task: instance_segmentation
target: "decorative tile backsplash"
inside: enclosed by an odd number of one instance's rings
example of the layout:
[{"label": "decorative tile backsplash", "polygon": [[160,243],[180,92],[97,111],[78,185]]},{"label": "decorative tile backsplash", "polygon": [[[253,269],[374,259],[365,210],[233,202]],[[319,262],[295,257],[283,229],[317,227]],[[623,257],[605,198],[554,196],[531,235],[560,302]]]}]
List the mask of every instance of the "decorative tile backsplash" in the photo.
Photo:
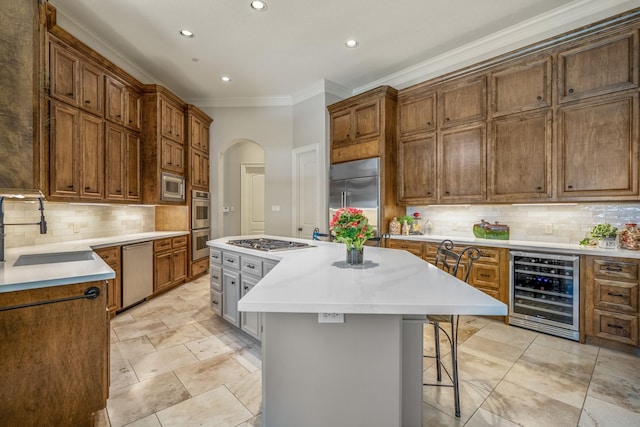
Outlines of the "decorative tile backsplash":
[{"label": "decorative tile backsplash", "polygon": [[600,204],[582,204],[511,205],[417,206],[407,207],[407,214],[411,215],[415,212],[420,212],[423,220],[429,219],[433,225],[433,234],[457,237],[473,237],[472,227],[482,219],[491,223],[498,222],[510,226],[510,240],[539,241],[557,243],[579,243],[594,224],[608,222],[621,229],[625,223],[640,222],[640,203]]},{"label": "decorative tile backsplash", "polygon": [[[5,248],[35,245],[136,233],[155,231],[155,208],[151,206],[106,205],[44,202],[44,212],[48,227],[47,234],[40,235],[38,225],[6,225],[5,230]],[[4,201],[4,224],[40,222],[40,213],[37,202]]]}]

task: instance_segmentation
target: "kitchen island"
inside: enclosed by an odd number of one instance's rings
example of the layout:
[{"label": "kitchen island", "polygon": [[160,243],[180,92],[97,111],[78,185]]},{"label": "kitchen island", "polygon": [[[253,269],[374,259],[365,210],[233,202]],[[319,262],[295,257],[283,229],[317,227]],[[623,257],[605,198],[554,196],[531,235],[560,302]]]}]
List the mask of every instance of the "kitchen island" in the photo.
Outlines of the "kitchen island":
[{"label": "kitchen island", "polygon": [[279,264],[237,303],[239,311],[264,313],[262,341],[263,395],[263,426],[362,426],[399,427],[418,426],[422,425],[422,321],[426,314],[505,315],[508,309],[505,305],[407,252],[374,247],[365,247],[364,265],[352,266],[345,264],[345,248],[343,244],[313,241],[311,248],[271,253],[235,247],[225,242],[243,236],[223,238],[208,242],[209,246],[221,250],[278,260]]}]

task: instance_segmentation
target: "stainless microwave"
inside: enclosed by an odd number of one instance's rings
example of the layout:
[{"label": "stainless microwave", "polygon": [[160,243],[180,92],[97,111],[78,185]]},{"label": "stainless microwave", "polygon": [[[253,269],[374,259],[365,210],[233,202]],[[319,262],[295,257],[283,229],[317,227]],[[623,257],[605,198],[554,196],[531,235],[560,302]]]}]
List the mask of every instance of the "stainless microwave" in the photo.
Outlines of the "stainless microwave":
[{"label": "stainless microwave", "polygon": [[169,173],[163,172],[161,180],[162,181],[161,194],[161,200],[164,201],[185,202],[185,178],[181,176],[175,175]]}]

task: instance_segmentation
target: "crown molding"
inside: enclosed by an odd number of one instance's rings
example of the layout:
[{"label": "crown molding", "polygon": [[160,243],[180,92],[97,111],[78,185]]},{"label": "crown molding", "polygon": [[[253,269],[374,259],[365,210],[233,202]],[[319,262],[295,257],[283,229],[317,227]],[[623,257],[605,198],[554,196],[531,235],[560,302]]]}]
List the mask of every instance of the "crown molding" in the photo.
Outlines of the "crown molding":
[{"label": "crown molding", "polygon": [[222,98],[195,98],[185,99],[186,102],[195,105],[200,108],[214,108],[257,107],[289,107],[293,105],[291,96],[276,96],[274,97],[244,97]]},{"label": "crown molding", "polygon": [[371,82],[354,89],[353,93],[358,94],[382,85],[388,85],[400,89],[434,78],[459,69],[526,46],[580,27],[638,7],[638,2],[634,0],[577,0],[484,37],[462,46]]},{"label": "crown molding", "polygon": [[328,93],[343,98],[347,98],[353,95],[353,90],[340,85],[331,81],[324,79],[318,81],[306,88],[293,94],[292,99],[293,105],[318,95]]}]

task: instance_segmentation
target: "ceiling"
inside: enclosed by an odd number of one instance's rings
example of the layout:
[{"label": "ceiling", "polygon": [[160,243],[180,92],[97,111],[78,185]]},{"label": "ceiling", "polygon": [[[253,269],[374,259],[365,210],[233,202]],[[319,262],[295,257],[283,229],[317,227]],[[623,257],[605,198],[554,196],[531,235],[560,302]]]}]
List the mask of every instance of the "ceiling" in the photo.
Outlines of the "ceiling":
[{"label": "ceiling", "polygon": [[[181,97],[194,103],[216,104],[215,100],[288,99],[322,80],[356,92],[373,82],[378,82],[456,49],[486,40],[490,42],[492,35],[515,26],[542,22],[541,16],[549,22],[561,8],[565,15],[573,13],[582,16],[597,4],[600,13],[630,9],[629,5],[640,1],[618,0],[379,0],[266,0],[268,7],[264,12],[253,12],[247,0],[48,0],[58,9],[58,24],[145,83],[155,82],[164,85]],[[356,49],[348,49],[343,43],[350,38],[356,38],[360,44]],[[178,34],[183,27],[195,33],[194,38],[184,38]],[[231,82],[225,83],[219,78],[223,75],[231,76]],[[546,22],[546,28],[553,28],[553,23]]]}]

